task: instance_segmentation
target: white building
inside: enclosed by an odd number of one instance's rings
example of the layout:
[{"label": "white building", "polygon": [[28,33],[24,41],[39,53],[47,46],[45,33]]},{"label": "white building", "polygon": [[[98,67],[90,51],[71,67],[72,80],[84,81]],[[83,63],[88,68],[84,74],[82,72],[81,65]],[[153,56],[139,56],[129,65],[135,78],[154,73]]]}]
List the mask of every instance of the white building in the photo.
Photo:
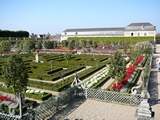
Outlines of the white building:
[{"label": "white building", "polygon": [[150,23],[132,23],[130,24],[126,27],[124,32],[124,36],[154,36],[156,31],[156,27],[154,26]]},{"label": "white building", "polygon": [[154,36],[156,33],[156,27],[154,26],[150,23],[133,23],[129,24],[129,25],[125,27],[111,28],[89,28],[73,29],[67,29],[62,32],[61,36],[61,40],[66,40],[70,37],[123,37],[123,36],[125,37],[136,36],[134,37],[139,36]]}]

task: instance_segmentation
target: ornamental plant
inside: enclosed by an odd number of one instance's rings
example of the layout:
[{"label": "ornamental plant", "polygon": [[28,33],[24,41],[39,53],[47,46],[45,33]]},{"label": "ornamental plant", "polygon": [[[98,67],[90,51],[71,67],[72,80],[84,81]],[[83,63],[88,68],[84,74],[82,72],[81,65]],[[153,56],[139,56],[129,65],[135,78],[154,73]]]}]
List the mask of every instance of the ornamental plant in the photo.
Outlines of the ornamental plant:
[{"label": "ornamental plant", "polygon": [[118,52],[116,52],[112,57],[110,60],[109,74],[110,76],[118,81],[122,79],[124,75],[125,70],[126,62],[122,55],[122,53]]},{"label": "ornamental plant", "polygon": [[112,89],[118,91],[119,91],[124,87],[122,86],[126,85],[133,74],[136,70],[137,66],[141,63],[142,63],[143,59],[144,61],[144,56],[143,55],[139,55],[135,60],[135,62],[128,67],[125,72],[125,74],[122,80],[117,83],[115,83],[112,85]]}]

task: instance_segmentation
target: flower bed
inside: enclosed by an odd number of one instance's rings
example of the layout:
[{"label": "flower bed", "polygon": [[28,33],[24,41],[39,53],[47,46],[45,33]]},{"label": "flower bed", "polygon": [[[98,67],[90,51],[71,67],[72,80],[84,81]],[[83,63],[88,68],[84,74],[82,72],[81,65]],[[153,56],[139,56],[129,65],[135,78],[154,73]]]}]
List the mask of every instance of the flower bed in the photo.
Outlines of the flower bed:
[{"label": "flower bed", "polygon": [[131,82],[134,77],[136,73],[136,69],[138,66],[139,65],[143,62],[144,58],[144,56],[143,55],[139,55],[135,60],[135,62],[129,66],[126,70],[126,71],[122,80],[116,83],[113,83],[112,85],[112,89],[118,91],[120,91],[130,80]]}]

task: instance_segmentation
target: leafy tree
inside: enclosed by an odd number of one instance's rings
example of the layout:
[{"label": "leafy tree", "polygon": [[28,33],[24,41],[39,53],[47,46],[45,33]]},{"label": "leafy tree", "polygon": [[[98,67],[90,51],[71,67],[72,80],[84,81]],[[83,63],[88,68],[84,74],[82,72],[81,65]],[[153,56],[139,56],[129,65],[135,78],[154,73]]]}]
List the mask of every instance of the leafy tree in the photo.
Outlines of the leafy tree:
[{"label": "leafy tree", "polygon": [[110,60],[110,66],[109,73],[111,77],[116,79],[117,80],[121,80],[124,75],[126,62],[125,61],[125,60],[120,52],[116,52],[112,57]]},{"label": "leafy tree", "polygon": [[11,42],[9,41],[0,41],[0,51],[1,53],[4,52],[10,51],[11,47]]},{"label": "leafy tree", "polygon": [[69,42],[67,41],[69,40],[63,40],[62,43],[63,48],[64,47],[68,47]]},{"label": "leafy tree", "polygon": [[53,49],[57,47],[57,42],[55,41],[44,41],[44,43],[43,43],[45,48],[48,49]]},{"label": "leafy tree", "polygon": [[24,62],[21,57],[20,57],[16,55],[9,57],[8,61],[7,62],[2,68],[2,72],[3,76],[6,81],[4,82],[8,85],[6,86],[11,86],[13,89],[15,94],[16,93],[24,93],[27,87],[28,79],[28,74],[27,69]]},{"label": "leafy tree", "polygon": [[35,49],[35,42],[31,40],[23,40],[25,41],[21,41],[20,45],[20,49],[25,52],[30,52]]},{"label": "leafy tree", "polygon": [[68,46],[70,49],[74,49],[75,47],[75,40],[70,40]]},{"label": "leafy tree", "polygon": [[36,49],[42,49],[42,41],[37,41],[35,45]]},{"label": "leafy tree", "polygon": [[20,38],[25,37],[29,37],[29,32],[25,31],[13,31],[3,30],[5,31],[0,31],[0,37],[22,37]]},{"label": "leafy tree", "polygon": [[[2,75],[5,80],[6,85],[9,87],[13,88],[14,93],[18,96],[20,101],[21,101],[22,95],[23,97],[24,95],[24,94],[27,88],[28,80],[28,74],[27,69],[24,62],[21,57],[14,55],[15,56],[11,56],[8,60],[6,64],[2,67]],[[20,102],[19,106],[20,110],[20,116],[22,116],[22,113],[21,102]]]}]

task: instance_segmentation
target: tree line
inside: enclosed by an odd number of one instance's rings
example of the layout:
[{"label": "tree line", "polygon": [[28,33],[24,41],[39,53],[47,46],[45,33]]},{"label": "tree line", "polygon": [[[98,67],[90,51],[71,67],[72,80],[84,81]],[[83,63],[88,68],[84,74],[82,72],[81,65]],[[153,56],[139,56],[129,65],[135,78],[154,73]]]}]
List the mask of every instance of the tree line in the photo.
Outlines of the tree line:
[{"label": "tree line", "polygon": [[4,30],[0,30],[0,37],[19,37],[17,38],[29,37],[29,32],[25,31],[14,31]]}]

